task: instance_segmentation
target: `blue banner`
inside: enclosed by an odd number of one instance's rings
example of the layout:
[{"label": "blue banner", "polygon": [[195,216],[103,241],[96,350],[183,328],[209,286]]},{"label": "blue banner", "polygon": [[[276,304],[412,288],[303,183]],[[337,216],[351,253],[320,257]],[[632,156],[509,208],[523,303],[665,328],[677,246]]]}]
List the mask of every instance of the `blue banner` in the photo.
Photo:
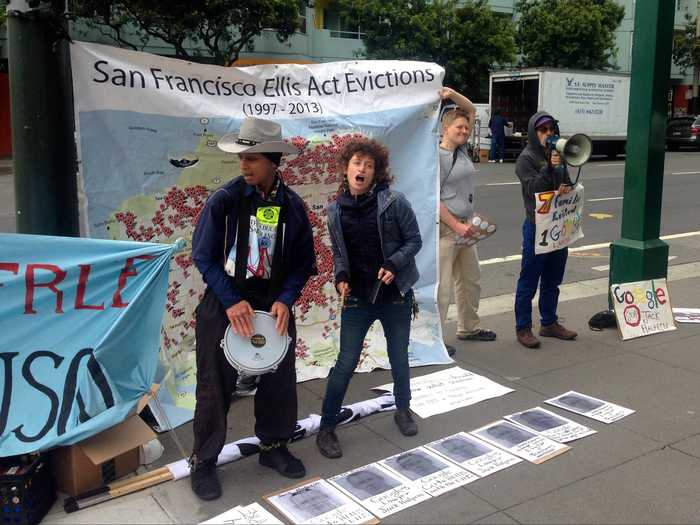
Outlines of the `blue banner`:
[{"label": "blue banner", "polygon": [[165,306],[170,259],[177,245],[77,238],[0,234],[0,400],[0,457],[28,453],[77,442],[124,420],[151,386],[158,366],[160,332]]}]

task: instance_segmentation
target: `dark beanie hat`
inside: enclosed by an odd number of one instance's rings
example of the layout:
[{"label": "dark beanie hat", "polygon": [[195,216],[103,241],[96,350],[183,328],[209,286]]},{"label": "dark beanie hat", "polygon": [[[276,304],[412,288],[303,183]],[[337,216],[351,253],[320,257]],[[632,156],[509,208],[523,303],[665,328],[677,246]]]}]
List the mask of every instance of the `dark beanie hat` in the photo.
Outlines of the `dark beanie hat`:
[{"label": "dark beanie hat", "polygon": [[279,166],[283,154],[279,152],[262,152],[261,154],[277,166]]}]

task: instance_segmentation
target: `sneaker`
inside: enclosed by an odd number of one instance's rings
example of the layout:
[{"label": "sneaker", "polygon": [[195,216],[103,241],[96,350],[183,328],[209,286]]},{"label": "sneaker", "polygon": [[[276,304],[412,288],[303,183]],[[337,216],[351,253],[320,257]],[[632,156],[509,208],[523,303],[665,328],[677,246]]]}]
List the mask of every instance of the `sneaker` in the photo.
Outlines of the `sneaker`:
[{"label": "sneaker", "polygon": [[497,338],[496,333],[490,330],[480,328],[470,333],[457,333],[457,338],[461,340],[486,341],[493,341]]},{"label": "sneaker", "polygon": [[488,160],[488,163],[494,163],[497,161],[493,160]]},{"label": "sneaker", "polygon": [[221,486],[216,471],[216,460],[210,460],[208,461],[201,461],[194,463],[191,467],[191,487],[194,493],[201,499],[207,501],[218,499],[222,493]]},{"label": "sneaker", "polygon": [[318,433],[316,438],[316,442],[319,452],[324,456],[331,459],[336,459],[342,457],[342,451],[340,447],[338,439],[333,428],[329,427],[330,428],[321,428]]},{"label": "sneaker", "polygon": [[412,417],[409,409],[405,408],[399,409],[397,408],[394,414],[394,420],[400,431],[404,436],[412,436],[418,434],[418,429],[416,424]]},{"label": "sneaker", "polygon": [[285,477],[294,479],[303,478],[306,474],[306,470],[302,462],[288,451],[286,444],[278,442],[278,443],[260,445],[259,462],[261,465],[275,469],[281,475]]},{"label": "sneaker", "polygon": [[503,159],[501,159],[497,162],[502,163],[503,163]]},{"label": "sneaker", "polygon": [[516,330],[516,334],[518,342],[524,346],[528,348],[537,348],[540,346],[540,342],[532,333],[531,328],[524,328],[526,329]]},{"label": "sneaker", "polygon": [[554,322],[553,324],[541,327],[539,331],[539,335],[543,337],[551,337],[560,339],[565,340],[572,340],[576,338],[577,334],[575,331],[569,330],[557,322]]},{"label": "sneaker", "polygon": [[454,357],[456,353],[456,348],[451,345],[445,343],[445,347],[447,351],[449,357]]}]

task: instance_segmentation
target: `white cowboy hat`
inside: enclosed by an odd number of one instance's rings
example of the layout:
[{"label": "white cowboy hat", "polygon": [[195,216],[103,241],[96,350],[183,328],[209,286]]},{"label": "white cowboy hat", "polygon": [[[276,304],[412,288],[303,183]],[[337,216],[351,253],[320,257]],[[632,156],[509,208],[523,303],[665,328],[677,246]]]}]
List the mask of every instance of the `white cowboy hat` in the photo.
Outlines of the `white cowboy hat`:
[{"label": "white cowboy hat", "polygon": [[218,144],[219,149],[231,153],[299,153],[298,149],[282,140],[281,126],[274,122],[267,120],[249,117],[242,122],[239,133],[230,133],[223,136],[219,139]]}]

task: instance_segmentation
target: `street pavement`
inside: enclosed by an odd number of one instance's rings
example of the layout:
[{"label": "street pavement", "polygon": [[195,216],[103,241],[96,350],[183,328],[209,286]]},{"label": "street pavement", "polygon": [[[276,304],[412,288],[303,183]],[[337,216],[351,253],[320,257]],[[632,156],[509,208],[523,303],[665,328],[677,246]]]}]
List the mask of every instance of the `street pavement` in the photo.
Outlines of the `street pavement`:
[{"label": "street pavement", "polygon": [[[700,523],[700,325],[679,324],[677,331],[622,342],[614,329],[595,333],[586,327],[590,316],[606,307],[607,272],[592,269],[607,264],[607,247],[589,249],[570,259],[559,311],[565,325],[580,332],[576,342],[543,339],[542,348],[530,351],[518,345],[513,334],[512,294],[520,262],[499,260],[519,253],[518,227],[522,220],[518,185],[485,186],[514,181],[513,164],[480,164],[476,207],[499,222],[499,232],[481,247],[483,282],[482,325],[499,333],[496,342],[458,342],[451,331],[446,340],[457,348],[456,364],[516,390],[511,394],[418,421],[420,433],[412,438],[401,437],[390,413],[374,414],[337,430],[345,455],[340,460],[328,460],[317,453],[313,437],[292,444],[292,450],[305,462],[309,477],[329,477],[461,430],[470,431],[510,413],[542,404],[545,399],[572,389],[634,409],[635,414],[608,425],[569,413],[559,412],[598,431],[595,435],[571,443],[571,450],[540,465],[524,462],[383,519],[382,523]],[[293,483],[258,465],[254,456],[220,467],[224,496],[215,502],[202,502],[191,492],[188,479],[171,482],[67,515],[58,502],[43,523],[197,523],[237,505],[263,501],[263,496],[289,486]],[[663,234],[690,234],[670,239],[671,253],[669,287],[674,307],[700,307],[700,237],[691,233],[700,230],[696,201],[700,192],[700,155],[684,152],[667,155],[667,171],[688,174],[666,176],[664,194]],[[621,197],[623,166],[602,166],[621,162],[597,161],[583,168],[588,198]],[[620,200],[586,202],[586,206],[614,216],[606,220],[585,219],[586,236],[578,245],[607,243],[619,236]],[[253,434],[252,398],[236,399],[229,415],[228,442]],[[381,370],[354,376],[345,402],[351,403],[372,397],[371,388],[391,381],[390,372]],[[319,412],[326,380],[315,380],[299,384],[299,417]],[[166,452],[149,470],[181,458],[171,434],[160,435]],[[14,216],[8,212],[7,175],[0,175],[0,222]],[[192,443],[191,423],[178,428],[175,435],[188,452]],[[412,376],[420,376],[446,367],[412,368]]]}]

